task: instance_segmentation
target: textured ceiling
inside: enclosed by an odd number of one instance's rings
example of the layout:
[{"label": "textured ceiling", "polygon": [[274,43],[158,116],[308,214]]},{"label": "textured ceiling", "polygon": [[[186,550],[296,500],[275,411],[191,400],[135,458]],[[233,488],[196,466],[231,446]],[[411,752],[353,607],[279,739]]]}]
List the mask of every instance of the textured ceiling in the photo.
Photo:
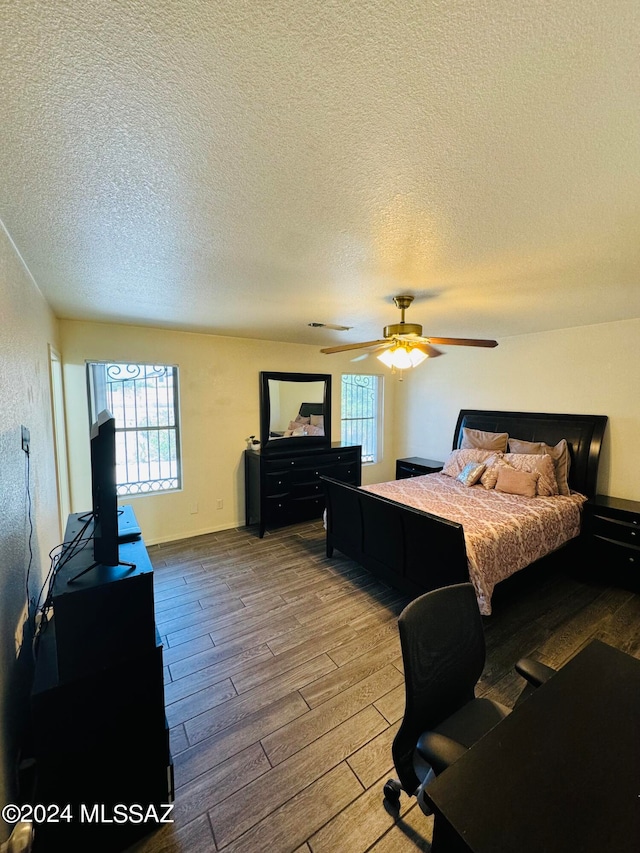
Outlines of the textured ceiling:
[{"label": "textured ceiling", "polygon": [[[128,0],[8,0],[0,11],[0,215],[35,280],[59,316],[136,323],[323,345],[378,337],[383,324],[398,322],[390,297],[404,291],[419,296],[406,319],[424,324],[426,334],[497,337],[640,316],[640,4],[635,0],[573,0],[524,3],[514,0]],[[351,325],[349,333],[307,328],[310,320]]]}]

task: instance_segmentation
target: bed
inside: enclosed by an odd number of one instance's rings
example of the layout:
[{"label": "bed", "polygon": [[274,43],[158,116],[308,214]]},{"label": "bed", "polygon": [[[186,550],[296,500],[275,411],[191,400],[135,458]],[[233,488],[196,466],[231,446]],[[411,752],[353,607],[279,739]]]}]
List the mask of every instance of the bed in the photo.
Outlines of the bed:
[{"label": "bed", "polygon": [[[475,587],[481,612],[485,615],[491,614],[491,595],[495,584],[532,562],[574,540],[580,530],[582,502],[595,494],[600,452],[607,416],[509,412],[464,409],[460,412],[454,433],[452,449],[460,448],[464,429],[501,433],[526,442],[542,442],[554,448],[563,438],[567,441],[571,462],[568,479],[571,496],[520,499],[520,504],[528,507],[524,515],[547,516],[546,528],[529,527],[539,518],[519,521],[517,502],[479,486],[469,488],[453,483],[430,504],[429,492],[436,483],[452,479],[438,474],[360,488],[341,483],[331,478],[323,478],[327,503],[326,544],[328,558],[337,549],[392,585],[414,595],[439,587],[471,580]],[[489,536],[512,538],[514,546],[527,537],[536,545],[523,565],[522,554],[510,560],[503,556],[512,547],[505,545],[502,552],[493,548],[489,571],[478,567],[477,553],[488,549],[473,519],[472,495],[490,503],[492,514],[501,521],[490,526]]]}]

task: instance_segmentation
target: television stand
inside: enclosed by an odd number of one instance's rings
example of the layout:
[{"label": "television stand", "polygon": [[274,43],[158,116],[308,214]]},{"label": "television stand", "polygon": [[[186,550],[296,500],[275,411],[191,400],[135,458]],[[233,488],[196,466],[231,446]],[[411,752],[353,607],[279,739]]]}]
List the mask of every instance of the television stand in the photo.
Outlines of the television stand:
[{"label": "television stand", "polygon": [[[70,803],[71,820],[38,824],[33,853],[61,850],[113,853],[127,849],[158,824],[115,821],[113,812],[117,804],[160,807],[173,801],[173,770],[164,705],[162,640],[156,630],[153,591],[153,569],[143,539],[119,545],[124,567],[96,564],[89,546],[78,550],[62,565],[53,583],[53,616],[42,633],[37,653],[31,699],[31,757],[35,758],[36,773],[35,804]],[[82,518],[76,514],[69,517],[65,540],[70,543],[82,529]],[[84,821],[82,808],[98,809],[96,820]]]},{"label": "television stand", "polygon": [[[93,563],[69,579],[67,580],[67,584],[71,584],[90,571],[99,566],[103,564],[99,562],[93,562]],[[134,563],[119,561],[115,566],[124,566],[128,567],[132,570],[136,568],[136,564]]]}]

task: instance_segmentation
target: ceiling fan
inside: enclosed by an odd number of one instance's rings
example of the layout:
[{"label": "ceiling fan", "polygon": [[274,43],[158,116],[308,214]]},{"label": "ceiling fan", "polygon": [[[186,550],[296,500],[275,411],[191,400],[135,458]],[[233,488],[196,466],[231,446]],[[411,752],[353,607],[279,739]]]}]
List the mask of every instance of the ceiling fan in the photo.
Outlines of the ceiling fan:
[{"label": "ceiling fan", "polygon": [[359,349],[367,349],[374,353],[381,352],[377,357],[389,367],[402,370],[416,366],[429,357],[433,358],[443,354],[433,344],[481,347],[495,347],[499,344],[495,340],[460,338],[426,337],[422,335],[422,325],[405,322],[405,312],[415,297],[408,295],[394,296],[394,302],[401,312],[401,323],[385,326],[383,330],[384,339],[325,348],[321,349],[321,353],[330,354]]}]

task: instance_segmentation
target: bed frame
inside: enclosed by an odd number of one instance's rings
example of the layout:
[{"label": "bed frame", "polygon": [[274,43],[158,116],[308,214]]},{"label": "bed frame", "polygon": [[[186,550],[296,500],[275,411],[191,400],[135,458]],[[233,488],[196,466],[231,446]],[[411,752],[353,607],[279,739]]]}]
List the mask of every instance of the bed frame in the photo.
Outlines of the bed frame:
[{"label": "bed frame", "polygon": [[[467,557],[462,524],[399,503],[327,477],[323,477],[327,508],[326,554],[331,558],[334,547],[392,585],[412,594],[418,594],[436,588],[469,580]],[[542,441],[552,446],[565,437],[570,448],[571,462],[569,481],[570,488],[591,498],[595,494],[600,451],[607,420],[607,416],[508,412],[464,409],[460,411],[453,438],[453,450],[460,446],[464,427],[494,432],[507,432],[512,437],[529,441]]]}]

